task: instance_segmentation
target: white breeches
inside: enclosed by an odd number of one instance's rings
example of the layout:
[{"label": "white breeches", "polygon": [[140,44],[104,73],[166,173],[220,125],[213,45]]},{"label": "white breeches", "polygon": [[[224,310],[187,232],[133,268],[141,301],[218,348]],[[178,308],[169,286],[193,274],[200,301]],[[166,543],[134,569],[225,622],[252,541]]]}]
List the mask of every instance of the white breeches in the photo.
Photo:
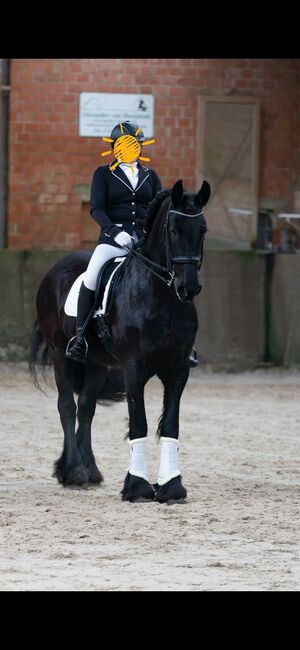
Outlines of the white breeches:
[{"label": "white breeches", "polygon": [[85,273],[84,281],[84,285],[89,289],[95,291],[97,283],[97,278],[100,270],[105,263],[110,259],[127,255],[127,251],[122,248],[113,246],[106,244],[100,244],[96,246]]}]

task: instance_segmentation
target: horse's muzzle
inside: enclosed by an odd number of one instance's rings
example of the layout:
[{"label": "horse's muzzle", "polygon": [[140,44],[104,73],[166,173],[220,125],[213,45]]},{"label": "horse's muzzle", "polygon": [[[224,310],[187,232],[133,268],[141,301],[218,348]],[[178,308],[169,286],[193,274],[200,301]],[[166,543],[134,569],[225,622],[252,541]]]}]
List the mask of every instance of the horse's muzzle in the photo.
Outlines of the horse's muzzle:
[{"label": "horse's muzzle", "polygon": [[193,290],[190,290],[182,284],[181,284],[177,287],[175,287],[176,291],[178,297],[181,302],[191,302],[195,296],[199,294],[203,286],[199,285]]}]

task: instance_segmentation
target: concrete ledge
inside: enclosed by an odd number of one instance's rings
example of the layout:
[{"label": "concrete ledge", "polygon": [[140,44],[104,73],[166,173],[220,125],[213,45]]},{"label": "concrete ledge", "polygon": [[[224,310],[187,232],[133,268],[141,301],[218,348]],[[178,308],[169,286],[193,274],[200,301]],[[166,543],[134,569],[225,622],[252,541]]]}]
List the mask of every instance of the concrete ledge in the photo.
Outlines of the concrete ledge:
[{"label": "concrete ledge", "polygon": [[265,260],[254,252],[210,252],[206,252],[200,275],[202,290],[195,302],[198,314],[199,326],[196,342],[199,358],[203,363],[216,364],[234,369],[251,367],[261,362],[264,358],[265,338],[264,298]]},{"label": "concrete ledge", "polygon": [[271,290],[270,338],[271,357],[275,363],[287,366],[300,364],[300,254],[282,254],[275,256]]},{"label": "concrete ledge", "polygon": [[[251,251],[228,251],[206,250],[200,276],[202,291],[195,301],[199,323],[196,345],[201,364],[221,369],[233,370],[257,367],[264,361],[266,349],[266,321],[269,325],[268,334],[270,353],[269,362],[287,365],[300,364],[300,255],[276,255],[273,274],[270,278],[270,287],[266,293],[266,257]],[[0,331],[0,359],[18,360],[27,358],[29,346],[29,333],[35,318],[35,298],[38,286],[46,272],[59,260],[71,251],[51,250],[16,251],[4,250],[0,252],[0,292],[1,308]],[[271,295],[269,311],[266,319],[266,294]]]},{"label": "concrete ledge", "polygon": [[58,250],[54,251],[35,250],[31,251],[21,251],[1,250],[0,255],[0,296],[1,308],[0,331],[0,345],[3,357],[5,348],[8,344],[12,345],[10,354],[12,358],[12,350],[16,349],[16,357],[20,359],[21,349],[28,346],[28,333],[36,317],[35,310],[35,298],[37,289],[42,278],[54,263],[66,255],[69,251]]}]

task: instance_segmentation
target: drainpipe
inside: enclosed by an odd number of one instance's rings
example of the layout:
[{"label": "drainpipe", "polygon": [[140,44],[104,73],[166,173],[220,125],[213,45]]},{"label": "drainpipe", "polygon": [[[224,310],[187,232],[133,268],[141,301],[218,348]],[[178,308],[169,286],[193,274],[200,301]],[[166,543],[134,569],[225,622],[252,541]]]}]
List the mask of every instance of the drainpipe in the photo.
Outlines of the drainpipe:
[{"label": "drainpipe", "polygon": [[7,238],[7,225],[8,203],[8,163],[9,145],[8,141],[9,135],[9,104],[10,82],[10,59],[2,59],[2,75],[1,98],[1,113],[0,126],[1,130],[0,137],[0,249],[6,248]]}]

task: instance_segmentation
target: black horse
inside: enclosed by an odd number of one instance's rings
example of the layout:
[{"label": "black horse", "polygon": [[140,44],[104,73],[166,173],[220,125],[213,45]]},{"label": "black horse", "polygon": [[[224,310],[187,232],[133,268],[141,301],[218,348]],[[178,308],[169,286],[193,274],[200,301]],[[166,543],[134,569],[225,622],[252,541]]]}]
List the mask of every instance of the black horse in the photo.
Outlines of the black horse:
[{"label": "black horse", "polygon": [[[32,341],[31,370],[36,379],[35,365],[40,348],[44,345],[43,362],[45,366],[49,354],[52,359],[58,393],[58,409],[64,433],[64,446],[61,456],[55,463],[53,475],[65,486],[81,486],[91,483],[99,483],[103,480],[94,458],[91,442],[91,427],[97,401],[107,402],[127,397],[129,416],[129,441],[147,436],[147,424],[144,402],[144,386],[152,376],[157,375],[164,386],[163,412],[159,421],[158,436],[178,440],[180,399],[189,375],[189,356],[197,331],[197,315],[193,300],[200,290],[198,274],[202,262],[204,238],[207,227],[202,211],[210,196],[210,186],[205,180],[197,194],[184,191],[181,180],[175,183],[172,189],[159,192],[149,206],[145,227],[146,235],[143,244],[126,257],[121,285],[108,318],[113,347],[111,354],[102,346],[97,333],[96,318],[92,319],[87,329],[88,355],[86,365],[79,364],[65,357],[66,344],[75,333],[75,318],[65,315],[64,306],[69,291],[74,281],[87,267],[91,253],[86,251],[72,253],[54,265],[41,282],[36,297],[37,314]],[[179,474],[163,485],[151,485],[147,480],[127,472],[122,493],[122,499],[132,501],[154,499],[163,502],[181,500],[187,495]],[[73,393],[79,393],[77,410]],[[78,420],[78,427],[76,432],[76,415]]]}]

